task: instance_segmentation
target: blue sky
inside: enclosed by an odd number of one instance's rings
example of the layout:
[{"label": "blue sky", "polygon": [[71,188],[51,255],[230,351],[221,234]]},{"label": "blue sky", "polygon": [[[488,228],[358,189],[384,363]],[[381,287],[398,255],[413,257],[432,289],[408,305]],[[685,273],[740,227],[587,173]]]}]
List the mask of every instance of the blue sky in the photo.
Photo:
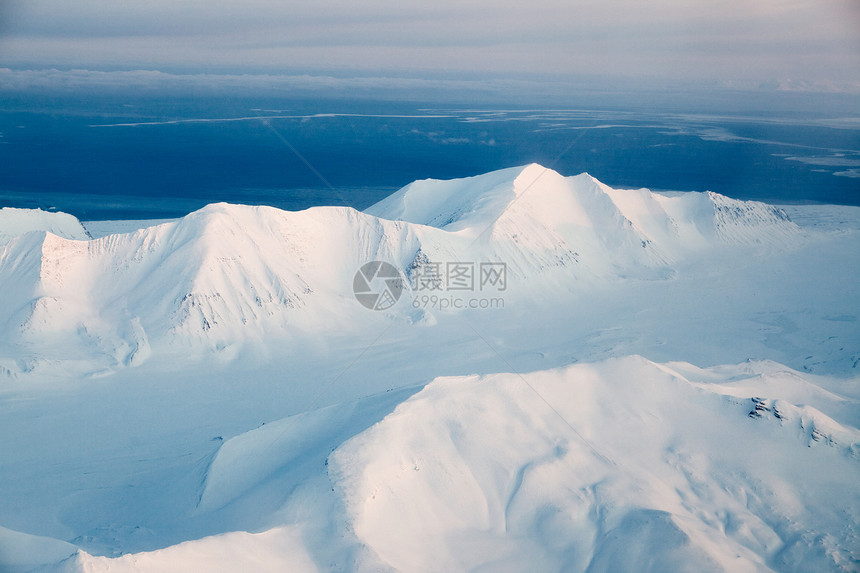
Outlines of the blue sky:
[{"label": "blue sky", "polygon": [[860,3],[856,0],[650,0],[519,1],[441,0],[419,2],[398,0],[288,2],[268,0],[221,1],[215,0],[4,0],[0,7],[0,66],[21,69],[159,70],[172,72],[295,73],[406,75],[411,77],[468,76],[478,74],[509,78],[542,76],[566,78],[590,75],[661,82],[705,82],[741,86],[765,83],[786,88],[860,91]]}]

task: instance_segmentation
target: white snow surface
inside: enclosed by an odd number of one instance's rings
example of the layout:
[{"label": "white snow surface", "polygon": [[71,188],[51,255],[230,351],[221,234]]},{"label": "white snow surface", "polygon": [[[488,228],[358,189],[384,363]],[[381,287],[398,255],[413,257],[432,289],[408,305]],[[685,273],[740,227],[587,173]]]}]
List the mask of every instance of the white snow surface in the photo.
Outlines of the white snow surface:
[{"label": "white snow surface", "polygon": [[860,431],[844,426],[813,406],[795,407],[774,387],[759,412],[756,397],[770,383],[785,377],[798,386],[804,404],[813,401],[826,412],[842,406],[840,397],[816,395],[817,388],[793,372],[750,363],[722,372],[715,380],[709,370],[706,382],[685,377],[668,367],[635,356],[520,375],[508,374],[437,379],[372,428],[347,442],[331,455],[330,474],[345,502],[349,521],[357,537],[373,549],[382,561],[400,571],[506,570],[579,571],[762,571],[792,567],[812,570],[856,564],[856,528],[844,527],[860,518],[856,484]]},{"label": "white snow surface", "polygon": [[[860,210],[832,206],[780,208],[706,193],[663,194],[610,188],[586,174],[566,178],[537,164],[454,181],[416,181],[363,213],[336,206],[289,213],[272,208],[214,204],[176,221],[99,227],[92,240],[77,221],[57,214],[4,209],[0,221],[0,461],[0,571],[118,572],[225,571],[860,571],[860,279]],[[352,294],[354,277],[361,264],[384,260],[402,270],[406,288],[397,304],[382,312],[365,309]],[[420,286],[421,273],[453,263],[506,263],[505,288],[427,291]],[[454,300],[495,298],[492,308],[455,308]]]},{"label": "white snow surface", "polygon": [[36,231],[45,231],[64,238],[74,240],[87,240],[91,238],[80,222],[73,216],[65,213],[44,211],[37,209],[24,209],[8,207],[0,208],[0,245],[6,245],[13,237]]},{"label": "white snow surface", "polygon": [[174,222],[177,219],[156,219],[154,220],[107,220],[85,221],[81,223],[91,237],[95,239],[101,238],[113,234],[126,234],[150,227],[166,223]]}]

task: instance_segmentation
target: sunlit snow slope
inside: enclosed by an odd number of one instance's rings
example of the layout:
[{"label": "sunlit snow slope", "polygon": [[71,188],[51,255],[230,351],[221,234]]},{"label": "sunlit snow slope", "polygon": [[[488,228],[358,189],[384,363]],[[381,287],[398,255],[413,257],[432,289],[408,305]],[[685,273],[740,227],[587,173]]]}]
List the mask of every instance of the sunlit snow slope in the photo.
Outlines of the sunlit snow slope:
[{"label": "sunlit snow slope", "polygon": [[739,571],[848,569],[857,565],[860,506],[856,477],[860,464],[860,432],[855,428],[858,402],[825,392],[796,373],[772,364],[750,364],[716,371],[658,365],[636,356],[527,374],[437,379],[374,427],[344,444],[330,459],[330,474],[345,502],[349,522],[358,538],[372,548],[382,561],[400,571],[527,570],[554,571]]},{"label": "sunlit snow slope", "polygon": [[[662,194],[610,188],[586,174],[567,177],[535,164],[459,180],[415,182],[363,212],[337,206],[291,211],[216,203],[176,221],[90,240],[78,221],[61,214],[2,210],[0,219],[0,572],[135,573],[270,571],[587,571],[860,571],[860,209],[796,207],[801,227],[777,207],[705,193]],[[427,294],[418,280],[435,267],[482,262],[507,265],[503,290]],[[389,262],[403,274],[405,291],[391,308],[369,311],[353,295],[358,269],[373,260]],[[445,297],[495,297],[498,307],[462,309],[438,304]]]},{"label": "sunlit snow slope", "polygon": [[[325,461],[329,480],[307,478],[302,493],[276,505],[302,468],[301,452],[357,421],[355,405],[279,421],[226,441],[209,468],[198,510],[218,521],[224,513],[248,517],[265,531],[257,535],[231,534],[113,559],[78,554],[72,562],[90,572],[182,571],[202,566],[208,571],[228,571],[250,566],[271,572],[283,567],[301,570],[491,571],[851,571],[858,565],[860,437],[857,400],[826,391],[809,378],[774,363],[753,363],[704,370],[682,363],[661,365],[636,356],[533,373],[443,378],[435,380],[372,427],[340,445]],[[298,520],[305,534],[276,522]]]}]

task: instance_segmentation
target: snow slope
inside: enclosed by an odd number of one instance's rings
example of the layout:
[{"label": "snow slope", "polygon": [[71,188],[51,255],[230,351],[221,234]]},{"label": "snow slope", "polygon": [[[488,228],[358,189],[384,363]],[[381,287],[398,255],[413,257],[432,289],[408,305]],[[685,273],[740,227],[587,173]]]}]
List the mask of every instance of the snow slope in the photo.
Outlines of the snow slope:
[{"label": "snow slope", "polygon": [[[856,571],[860,520],[860,352],[857,323],[860,312],[860,227],[852,210],[793,207],[801,228],[772,206],[732,200],[712,193],[668,194],[611,189],[585,174],[569,178],[533,164],[461,180],[416,182],[362,213],[342,207],[290,211],[215,203],[182,219],[92,240],[45,225],[22,233],[9,225],[0,264],[0,568],[1,572],[326,571]],[[505,290],[433,294],[450,303],[455,297],[496,297],[499,307],[461,309],[432,302],[415,280],[438,263],[489,261],[508,265]],[[385,311],[367,310],[352,295],[356,270],[372,259],[390,262],[407,278],[402,299]]]},{"label": "snow slope", "polygon": [[[858,565],[860,431],[845,422],[856,423],[858,401],[823,392],[796,373],[771,365],[754,364],[696,373],[708,381],[690,380],[672,369],[635,356],[523,375],[503,374],[481,377],[437,379],[376,426],[347,442],[333,454],[330,474],[345,502],[350,523],[359,539],[375,550],[383,562],[400,571],[478,570],[615,571],[749,571],[848,568]],[[789,378],[802,408],[782,399],[778,379]],[[837,421],[826,414],[853,412]],[[779,407],[761,409],[765,401]]]},{"label": "snow slope", "polygon": [[[304,531],[327,531],[326,537],[300,536],[283,523],[255,535],[230,534],[187,543],[167,549],[110,559],[78,554],[74,561],[81,570],[124,572],[180,571],[204,565],[209,572],[281,566],[299,570],[495,571],[851,571],[860,563],[856,541],[860,528],[858,400],[824,391],[807,376],[765,361],[702,370],[687,364],[658,364],[635,356],[532,373],[439,378],[405,401],[376,424],[341,444],[325,461],[333,489],[321,481],[281,506],[268,504],[275,492],[295,488],[293,470],[298,445],[310,435],[327,434],[325,419],[340,429],[351,424],[342,407],[315,412],[310,420],[284,419],[225,441],[209,469],[199,510],[218,514],[228,489],[235,493],[233,513],[255,515],[254,526],[300,514]],[[330,540],[356,546],[335,564]]]},{"label": "snow slope", "polygon": [[[111,235],[87,242],[64,239],[50,233],[23,235],[12,240],[0,255],[0,281],[15,285],[0,313],[8,341],[21,357],[31,354],[16,370],[20,374],[43,367],[47,360],[59,360],[74,369],[77,356],[92,354],[100,356],[97,369],[115,369],[139,364],[151,354],[152,344],[169,353],[178,343],[185,352],[204,352],[226,348],[237,341],[256,340],[273,331],[286,336],[292,330],[331,328],[357,312],[347,280],[363,262],[375,259],[395,260],[401,267],[418,249],[411,230],[400,224],[378,220],[346,208],[311,209],[297,214],[264,207],[246,207],[221,204],[211,205],[180,220],[124,235]],[[51,353],[51,342],[62,338],[63,345]],[[16,373],[15,363],[6,367]]]},{"label": "snow slope", "polygon": [[115,234],[126,234],[150,227],[176,221],[173,219],[156,219],[154,220],[112,220],[82,221],[82,224],[92,238],[96,239]]},{"label": "snow slope", "polygon": [[74,216],[60,212],[48,212],[37,209],[24,209],[5,207],[0,210],[0,246],[8,243],[13,237],[35,231],[45,231],[69,239],[85,240],[90,238],[89,234]]}]

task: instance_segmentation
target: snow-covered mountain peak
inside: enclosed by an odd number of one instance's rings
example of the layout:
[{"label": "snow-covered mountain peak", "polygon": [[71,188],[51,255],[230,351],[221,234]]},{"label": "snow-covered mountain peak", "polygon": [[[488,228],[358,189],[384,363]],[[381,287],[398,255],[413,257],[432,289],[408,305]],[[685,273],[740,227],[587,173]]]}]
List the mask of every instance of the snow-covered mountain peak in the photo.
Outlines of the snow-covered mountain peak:
[{"label": "snow-covered mountain peak", "polygon": [[563,218],[577,216],[569,204],[557,205],[553,202],[571,194],[571,186],[577,189],[599,189],[604,185],[586,173],[568,179],[552,169],[533,163],[528,165],[500,170],[476,176],[450,180],[427,179],[414,182],[367,209],[365,213],[384,219],[405,221],[474,236],[484,232],[505,216],[513,205],[527,198],[530,213],[546,219],[553,213]]},{"label": "snow-covered mountain peak", "polygon": [[367,209],[366,213],[385,219],[405,221],[434,227],[476,239],[492,237],[529,241],[533,247],[550,248],[565,242],[581,255],[585,251],[603,255],[606,248],[615,249],[623,245],[652,249],[658,261],[676,258],[678,252],[700,247],[710,242],[749,243],[780,242],[797,233],[797,227],[777,208],[760,203],[734,200],[712,192],[662,195],[644,189],[630,190],[611,188],[585,172],[568,178],[537,163],[497,171],[474,177],[444,181],[428,179],[412,183]]},{"label": "snow-covered mountain peak", "polygon": [[518,195],[529,187],[524,182],[530,172],[535,172],[541,166],[532,165],[505,169],[473,177],[445,181],[432,179],[416,181],[412,183],[367,209],[365,213],[384,219],[405,221],[455,232],[471,228],[485,227],[493,222]]}]

